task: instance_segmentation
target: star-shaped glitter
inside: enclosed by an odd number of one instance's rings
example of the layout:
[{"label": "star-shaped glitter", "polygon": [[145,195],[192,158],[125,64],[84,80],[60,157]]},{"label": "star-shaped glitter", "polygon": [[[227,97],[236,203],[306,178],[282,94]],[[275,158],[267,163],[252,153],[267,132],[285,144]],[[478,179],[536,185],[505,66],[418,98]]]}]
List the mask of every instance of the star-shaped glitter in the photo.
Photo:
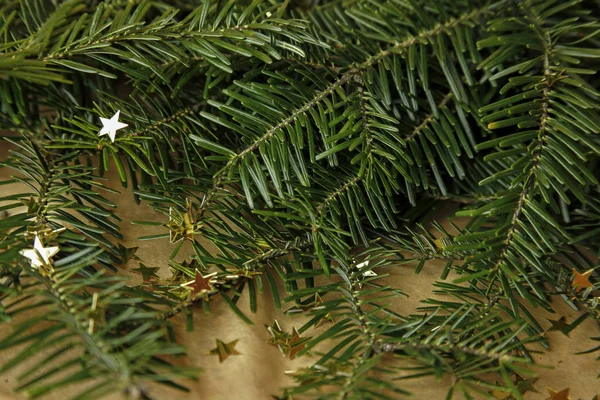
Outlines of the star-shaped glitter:
[{"label": "star-shaped glitter", "polygon": [[552,320],[548,319],[548,320],[552,325],[548,330],[548,332],[553,331],[559,331],[564,334],[568,336],[568,332],[565,330],[570,326],[566,321],[566,317],[564,316],[557,320]]},{"label": "star-shaped glitter", "polygon": [[274,342],[283,338],[285,340],[289,339],[290,335],[286,333],[282,330],[278,321],[276,319],[270,327],[269,325],[265,325],[265,326],[271,335],[272,337],[272,341],[270,338],[269,342],[273,344],[275,344]]},{"label": "star-shaped glitter", "polygon": [[510,391],[506,391],[498,389],[496,389],[488,393],[492,394],[496,400],[503,400],[508,399],[511,395]]},{"label": "star-shaped glitter", "polygon": [[302,338],[298,332],[295,328],[293,328],[291,337],[289,341],[289,348],[288,355],[290,359],[294,359],[298,353],[306,347],[306,341],[310,338]]},{"label": "star-shaped glitter", "polygon": [[231,342],[226,343],[216,338],[216,348],[210,350],[209,354],[218,355],[220,362],[222,362],[231,355],[240,355],[240,353],[234,349],[235,346],[239,340],[239,338]]},{"label": "star-shaped glitter", "polygon": [[568,396],[569,392],[569,388],[565,389],[561,391],[557,391],[550,388],[547,388],[548,392],[550,395],[550,397],[546,399],[549,400],[567,400],[571,399]]},{"label": "star-shaped glitter", "polygon": [[364,278],[377,276],[377,275],[373,270],[361,271],[365,268],[369,266],[369,260],[367,260],[360,263],[356,264],[355,265],[359,272],[359,277],[362,276],[362,280],[361,278],[357,283],[358,288],[362,288]]},{"label": "star-shaped glitter", "polygon": [[59,250],[59,246],[55,246],[44,248],[38,236],[36,236],[35,239],[33,249],[29,249],[21,250],[20,254],[27,258],[29,258],[31,262],[31,266],[35,268],[45,265],[50,265],[50,258],[57,254]]},{"label": "star-shaped glitter", "polygon": [[273,345],[279,348],[280,351],[285,355],[289,340],[292,336],[290,334],[283,331],[280,326],[276,319],[271,326],[265,325],[271,336],[268,342]]},{"label": "star-shaped glitter", "polygon": [[588,280],[593,270],[591,269],[587,271],[582,274],[577,271],[578,270],[573,269],[574,278],[572,282],[572,287],[574,287],[576,292],[578,293],[585,288],[590,288],[594,285]]},{"label": "star-shaped glitter", "polygon": [[532,377],[530,378],[520,379],[515,382],[516,384],[517,389],[521,394],[525,394],[527,392],[532,391],[530,392],[541,393],[533,386],[539,378],[537,377]]},{"label": "star-shaped glitter", "polygon": [[[367,260],[356,265],[356,268],[360,270],[362,270],[362,268],[368,267],[370,261],[368,260]],[[365,272],[364,271],[363,276],[368,277],[377,276],[377,275],[374,271],[370,270],[369,270]]]},{"label": "star-shaped glitter", "polygon": [[115,139],[116,131],[120,129],[124,128],[128,126],[128,124],[125,124],[118,121],[120,113],[119,109],[113,116],[112,118],[108,119],[100,117],[101,123],[102,121],[103,126],[98,135],[101,136],[108,135],[114,144]]},{"label": "star-shaped glitter", "polygon": [[[318,293],[316,293],[313,299],[308,301],[300,302],[296,305],[289,309],[285,311],[285,314],[297,313],[302,312],[314,312],[324,308],[322,299]],[[323,321],[327,321],[333,323],[335,322],[333,318],[330,313],[326,313],[328,314],[323,315],[320,319],[316,320],[314,326],[318,326]]]},{"label": "star-shaped glitter", "polygon": [[196,271],[195,279],[182,285],[183,286],[191,286],[192,290],[192,294],[193,298],[197,298],[199,296],[203,296],[206,298],[208,293],[214,291],[215,289],[212,285],[212,281],[217,272],[204,276],[197,270]]},{"label": "star-shaped glitter", "polygon": [[148,281],[152,279],[153,278],[158,278],[157,274],[156,276],[156,271],[160,269],[157,267],[149,267],[142,263],[141,262],[139,268],[133,269],[131,270],[137,272],[142,275],[143,282],[144,281]]},{"label": "star-shaped glitter", "polygon": [[128,262],[129,260],[134,259],[140,259],[135,255],[136,251],[137,253],[138,247],[133,247],[129,248],[119,243],[118,248],[118,250],[121,256],[121,263],[124,264]]},{"label": "star-shaped glitter", "polygon": [[195,218],[191,202],[186,198],[186,213],[181,214],[179,211],[175,210],[171,207],[169,209],[169,222],[166,226],[170,229],[170,243],[176,243],[185,238],[193,242],[196,227],[194,222]]}]

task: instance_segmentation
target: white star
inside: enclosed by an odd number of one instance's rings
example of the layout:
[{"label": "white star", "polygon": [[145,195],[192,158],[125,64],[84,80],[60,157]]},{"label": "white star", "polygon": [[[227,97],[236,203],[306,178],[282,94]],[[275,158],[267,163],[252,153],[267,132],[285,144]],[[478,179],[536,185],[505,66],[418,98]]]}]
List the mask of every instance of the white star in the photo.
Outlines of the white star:
[{"label": "white star", "polygon": [[49,265],[51,257],[58,253],[59,247],[55,246],[46,248],[44,248],[37,235],[35,238],[33,249],[29,249],[21,250],[20,253],[23,256],[30,259],[32,267],[39,267],[45,265]]},{"label": "white star", "polygon": [[[357,269],[359,269],[359,270],[365,267],[368,267],[369,263],[369,260],[365,261],[356,265]],[[370,270],[363,273],[363,276],[367,277],[370,276],[377,276],[377,275],[374,271]]]},{"label": "white star", "polygon": [[112,118],[108,119],[100,117],[103,127],[99,133],[98,136],[108,135],[114,144],[115,139],[116,131],[120,129],[124,128],[128,126],[128,124],[125,124],[118,121],[120,113],[119,109],[113,116]]}]

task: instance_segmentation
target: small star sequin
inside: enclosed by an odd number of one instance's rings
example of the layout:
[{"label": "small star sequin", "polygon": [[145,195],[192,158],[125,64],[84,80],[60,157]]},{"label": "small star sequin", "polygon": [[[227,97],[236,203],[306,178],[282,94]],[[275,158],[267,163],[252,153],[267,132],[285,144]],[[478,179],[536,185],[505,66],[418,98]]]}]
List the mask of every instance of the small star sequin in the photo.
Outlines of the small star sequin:
[{"label": "small star sequin", "polygon": [[20,254],[27,258],[29,258],[31,262],[31,267],[38,268],[44,265],[49,265],[51,257],[57,254],[59,250],[59,246],[44,247],[38,236],[36,236],[34,242],[33,249],[29,249],[21,250]]},{"label": "small star sequin", "polygon": [[113,143],[114,143],[117,130],[124,128],[128,126],[128,124],[122,123],[118,121],[120,114],[120,109],[109,119],[100,117],[101,123],[102,121],[103,126],[97,136],[101,136],[108,135]]}]

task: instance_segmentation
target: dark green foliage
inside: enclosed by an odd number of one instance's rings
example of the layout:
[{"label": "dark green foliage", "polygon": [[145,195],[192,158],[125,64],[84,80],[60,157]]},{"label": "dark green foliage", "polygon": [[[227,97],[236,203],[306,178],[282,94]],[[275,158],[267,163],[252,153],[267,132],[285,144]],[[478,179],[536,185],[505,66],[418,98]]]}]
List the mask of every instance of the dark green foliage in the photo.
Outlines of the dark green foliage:
[{"label": "dark green foliage", "polygon": [[[81,398],[95,398],[112,391],[136,392],[144,379],[177,385],[172,379],[196,373],[166,362],[162,356],[183,352],[172,340],[168,319],[199,301],[208,310],[209,301],[191,298],[180,284],[195,279],[195,271],[217,271],[213,301],[225,301],[245,322],[253,319],[236,301],[247,293],[253,313],[267,285],[278,309],[290,302],[313,317],[300,331],[333,317],[334,321],[321,335],[313,335],[300,354],[329,348],[313,366],[294,374],[298,386],[286,389],[286,395],[305,394],[324,399],[388,399],[403,393],[401,378],[451,375],[450,395],[476,396],[498,388],[522,399],[516,381],[532,374],[525,365],[533,362],[527,343],[538,340],[547,347],[541,326],[526,308],[531,304],[551,311],[550,295],[558,293],[574,307],[600,322],[598,271],[589,275],[592,288],[571,287],[574,270],[582,273],[595,267],[600,227],[597,160],[600,148],[598,6],[591,1],[388,0],[312,2],[267,0],[241,1],[9,0],[0,5],[0,128],[14,149],[2,165],[15,171],[16,178],[1,185],[24,184],[29,192],[0,198],[9,216],[0,220],[0,320],[9,324],[21,311],[36,310],[50,318],[50,325],[33,316],[0,340],[0,350],[30,341],[32,348],[0,366],[4,372],[37,350],[49,356],[23,378],[21,389],[34,396],[74,382],[93,381]],[[119,211],[102,195],[104,171],[116,169],[123,186],[132,189],[136,201],[149,203],[166,219],[160,234],[139,239],[182,238],[192,241],[194,253],[184,263],[171,262],[173,280],[132,288],[112,273],[136,252],[119,244]],[[369,269],[380,272],[414,261],[418,273],[431,258],[447,261],[433,293],[446,296],[427,299],[417,315],[399,315],[391,304],[404,293],[364,274]],[[35,234],[44,235],[46,245],[61,246],[53,267],[33,268],[18,252],[31,246]],[[466,228],[427,230],[433,211],[451,203],[459,207],[457,215],[472,218]],[[115,142],[99,135],[99,117],[110,118],[119,109],[127,128],[119,131]],[[52,346],[61,346],[72,354],[62,366],[53,364]],[[77,369],[58,381],[53,374],[73,365]],[[172,260],[182,246],[174,243]],[[415,364],[408,373],[404,360]],[[14,212],[24,202],[28,210]],[[340,390],[318,391],[332,385]],[[357,269],[366,258],[370,266]]]}]

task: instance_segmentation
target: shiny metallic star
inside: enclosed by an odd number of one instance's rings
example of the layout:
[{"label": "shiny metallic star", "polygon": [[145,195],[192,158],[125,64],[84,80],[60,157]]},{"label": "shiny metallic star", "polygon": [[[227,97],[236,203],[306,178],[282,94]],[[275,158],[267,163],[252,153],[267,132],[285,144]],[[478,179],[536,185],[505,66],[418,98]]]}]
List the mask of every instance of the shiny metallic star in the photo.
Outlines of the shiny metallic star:
[{"label": "shiny metallic star", "polygon": [[218,273],[214,272],[204,277],[197,269],[196,272],[195,279],[189,282],[183,284],[180,286],[187,287],[191,287],[192,290],[191,295],[194,300],[201,296],[206,300],[208,300],[208,294],[216,290],[213,285],[215,276]]},{"label": "shiny metallic star", "polygon": [[230,356],[237,355],[242,355],[234,348],[239,340],[239,339],[226,343],[216,338],[216,348],[209,351],[209,354],[213,354],[218,356],[221,363]]},{"label": "shiny metallic star", "polygon": [[120,113],[119,109],[113,116],[112,118],[108,119],[100,117],[103,127],[99,133],[98,136],[108,135],[114,144],[115,139],[116,131],[120,129],[124,128],[128,126],[128,124],[125,124],[118,121]]},{"label": "shiny metallic star", "polygon": [[594,269],[591,269],[583,273],[579,273],[577,270],[573,269],[574,278],[572,282],[572,287],[574,287],[576,292],[578,293],[586,288],[591,288],[595,286],[588,280],[591,275]]},{"label": "shiny metallic star", "polygon": [[[357,269],[362,270],[362,268],[367,267],[368,267],[369,263],[369,260],[367,260],[363,262],[356,265]],[[377,276],[377,275],[374,271],[370,270],[369,270],[365,272],[364,271],[363,276],[368,277]]]},{"label": "shiny metallic star", "polygon": [[54,246],[45,248],[37,235],[35,238],[33,249],[29,249],[21,250],[20,253],[23,256],[30,259],[32,267],[37,268],[41,266],[50,264],[50,258],[57,254],[59,250],[59,246]]}]

